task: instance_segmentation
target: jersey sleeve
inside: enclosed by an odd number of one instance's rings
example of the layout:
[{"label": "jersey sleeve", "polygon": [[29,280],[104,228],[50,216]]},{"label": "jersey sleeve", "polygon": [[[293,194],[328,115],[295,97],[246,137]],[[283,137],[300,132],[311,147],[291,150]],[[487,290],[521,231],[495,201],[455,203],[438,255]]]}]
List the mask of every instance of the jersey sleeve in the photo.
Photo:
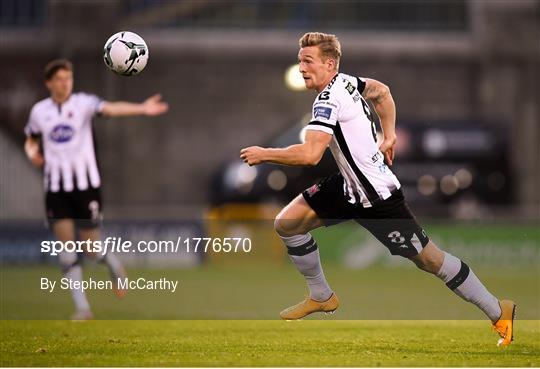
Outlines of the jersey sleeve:
[{"label": "jersey sleeve", "polygon": [[84,103],[88,110],[87,110],[89,115],[92,116],[98,114],[100,114],[104,103],[104,100],[96,95],[83,93],[82,96],[84,100]]},{"label": "jersey sleeve", "polygon": [[36,137],[41,136],[42,132],[37,119],[37,115],[35,107],[32,109],[30,113],[29,119],[24,129],[24,131],[27,137]]},{"label": "jersey sleeve", "polygon": [[338,120],[339,108],[340,107],[339,102],[329,91],[323,91],[317,97],[313,105],[311,120],[306,129],[322,131],[329,134],[333,134]]},{"label": "jersey sleeve", "polygon": [[361,95],[363,93],[366,85],[366,79],[361,77],[356,77],[357,83],[357,89]]}]

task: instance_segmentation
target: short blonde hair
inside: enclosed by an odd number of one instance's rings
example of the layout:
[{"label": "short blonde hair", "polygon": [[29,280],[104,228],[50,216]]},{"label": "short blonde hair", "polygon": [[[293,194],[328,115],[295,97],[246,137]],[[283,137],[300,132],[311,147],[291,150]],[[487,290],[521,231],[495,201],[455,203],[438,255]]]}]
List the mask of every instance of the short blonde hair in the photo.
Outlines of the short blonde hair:
[{"label": "short blonde hair", "polygon": [[308,32],[303,35],[299,40],[299,44],[300,48],[312,46],[318,46],[321,51],[323,58],[333,58],[336,62],[336,69],[338,68],[341,56],[341,46],[337,36],[331,34],[327,34],[319,32]]}]

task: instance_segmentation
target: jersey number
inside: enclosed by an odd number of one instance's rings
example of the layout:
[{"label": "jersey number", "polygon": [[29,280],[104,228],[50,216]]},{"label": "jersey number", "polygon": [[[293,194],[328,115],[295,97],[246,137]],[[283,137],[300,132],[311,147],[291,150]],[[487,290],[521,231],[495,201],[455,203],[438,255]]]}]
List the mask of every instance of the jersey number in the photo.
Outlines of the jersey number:
[{"label": "jersey number", "polygon": [[376,130],[375,123],[373,116],[368,104],[367,103],[362,97],[361,99],[362,105],[366,116],[367,116],[371,123],[372,130],[372,134],[375,142],[377,142]]},{"label": "jersey number", "polygon": [[330,92],[328,91],[324,91],[319,94],[318,100],[329,100],[329,96]]}]

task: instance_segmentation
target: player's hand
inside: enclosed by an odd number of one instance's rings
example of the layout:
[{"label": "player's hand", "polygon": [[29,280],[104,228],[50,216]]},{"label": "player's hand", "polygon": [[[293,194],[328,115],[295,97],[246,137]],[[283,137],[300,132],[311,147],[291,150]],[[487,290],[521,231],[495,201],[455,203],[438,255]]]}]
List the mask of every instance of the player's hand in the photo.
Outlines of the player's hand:
[{"label": "player's hand", "polygon": [[42,168],[44,164],[44,160],[43,156],[40,151],[40,146],[38,142],[31,139],[28,139],[25,143],[25,144],[24,148],[27,156],[32,165],[33,165],[38,168]]},{"label": "player's hand", "polygon": [[380,151],[382,152],[384,156],[385,162],[388,166],[392,166],[393,165],[394,155],[394,147],[396,143],[396,137],[394,136],[395,137],[385,138],[379,147]]},{"label": "player's hand", "polygon": [[42,155],[39,153],[36,154],[36,155],[30,158],[31,164],[38,168],[39,168],[43,167],[44,163],[44,159]]},{"label": "player's hand", "polygon": [[251,166],[261,164],[264,160],[263,161],[264,148],[257,146],[253,146],[242,149],[240,152],[240,158],[246,163]]},{"label": "player's hand", "polygon": [[168,111],[169,107],[167,103],[160,100],[162,98],[161,94],[156,94],[146,99],[142,104],[144,109],[144,114],[148,116],[153,116],[160,115]]}]

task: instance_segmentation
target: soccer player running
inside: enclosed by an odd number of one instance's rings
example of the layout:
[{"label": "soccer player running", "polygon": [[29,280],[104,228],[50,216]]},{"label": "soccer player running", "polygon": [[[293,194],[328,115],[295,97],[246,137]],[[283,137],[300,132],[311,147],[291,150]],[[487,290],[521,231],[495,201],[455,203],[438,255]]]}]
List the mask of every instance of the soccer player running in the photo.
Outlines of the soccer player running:
[{"label": "soccer player running", "polygon": [[[44,72],[45,84],[51,96],[38,102],[32,108],[28,122],[25,128],[26,139],[24,147],[27,156],[33,165],[43,169],[47,218],[57,239],[63,242],[79,240],[96,241],[100,239],[100,225],[102,206],[100,186],[101,179],[96,156],[92,125],[92,120],[97,114],[109,117],[134,116],[138,115],[155,116],[167,112],[168,104],[161,101],[160,95],[151,96],[142,103],[118,102],[104,101],[97,96],[81,92],[73,93],[73,67],[70,61],[63,59],[56,59],[47,64]],[[89,256],[106,264],[110,272],[116,295],[122,299],[126,292],[117,286],[118,278],[125,278],[125,272],[121,263],[113,254],[108,253],[104,255],[88,252]],[[77,253],[62,251],[59,257],[64,276],[74,281],[82,281],[82,271]],[[85,320],[94,318],[89,303],[83,289],[72,289],[71,291],[76,310],[72,316],[73,320]]]},{"label": "soccer player running", "polygon": [[[250,166],[266,162],[284,165],[317,165],[328,145],[339,168],[339,173],[325,178],[296,197],[277,216],[274,228],[286,246],[291,260],[306,279],[310,294],[305,300],[280,312],[281,318],[289,320],[299,319],[314,312],[334,312],[339,306],[338,298],[326,281],[321,265],[317,244],[309,232],[314,229],[353,219],[369,231],[395,255],[403,256],[415,263],[417,267],[442,279],[446,285],[460,297],[474,304],[486,314],[501,337],[498,345],[506,346],[512,342],[515,305],[511,300],[499,300],[487,290],[468,265],[456,257],[439,249],[427,236],[424,230],[419,226],[404,199],[400,183],[388,166],[392,165],[396,140],[395,125],[396,114],[394,101],[388,87],[379,81],[351,76],[338,71],[341,54],[340,43],[335,35],[313,32],[304,34],[299,41],[299,67],[307,88],[318,92],[313,107],[311,121],[308,125],[304,143],[282,148],[267,148],[253,146],[242,149],[240,157]],[[380,121],[384,137],[378,147],[372,111],[366,101],[371,102]]]}]

